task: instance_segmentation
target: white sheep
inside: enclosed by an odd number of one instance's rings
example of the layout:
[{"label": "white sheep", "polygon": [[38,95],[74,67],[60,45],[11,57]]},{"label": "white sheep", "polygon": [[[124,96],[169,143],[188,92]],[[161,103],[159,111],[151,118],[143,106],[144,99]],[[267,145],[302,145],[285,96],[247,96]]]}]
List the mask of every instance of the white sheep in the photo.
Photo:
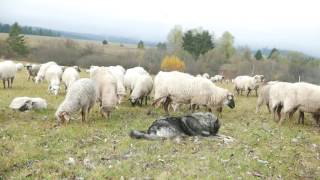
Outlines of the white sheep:
[{"label": "white sheep", "polygon": [[154,81],[155,95],[155,100],[154,104],[163,103],[165,111],[168,113],[168,106],[171,102],[175,104],[191,104],[193,111],[196,105],[204,105],[211,109],[217,109],[219,112],[223,104],[225,104],[234,109],[234,103],[233,94],[222,88],[216,86],[209,80],[202,77],[195,77],[188,74],[175,71],[171,72],[159,72],[156,76]]},{"label": "white sheep", "polygon": [[211,78],[209,77],[211,76],[207,73],[205,73],[201,76],[207,79]]},{"label": "white sheep", "polygon": [[263,81],[264,83],[264,76],[262,75],[256,75],[252,77],[250,76],[238,76],[234,79],[233,83],[234,83],[235,90],[236,90],[238,95],[241,94],[241,96],[243,91],[247,91],[247,95],[248,97],[250,93],[253,89],[254,90],[256,91],[256,95],[257,97],[257,90],[259,86]]},{"label": "white sheep", "polygon": [[270,81],[261,85],[258,91],[258,96],[256,108],[256,113],[258,113],[260,109],[260,107],[264,104],[266,104],[268,110],[270,114],[271,112],[269,104],[269,93],[270,87],[274,84],[278,82],[279,81]]},{"label": "white sheep", "polygon": [[87,117],[90,110],[94,105],[96,101],[97,95],[97,88],[95,82],[90,79],[86,78],[82,78],[73,83],[68,91],[64,100],[59,106],[55,114],[57,120],[60,125],[61,121],[62,123],[67,122],[71,119],[71,115],[76,112],[80,110],[82,118],[82,122],[86,122],[88,118]]},{"label": "white sheep", "polygon": [[95,81],[97,85],[98,97],[99,98],[97,98],[100,103],[100,112],[103,117],[105,117],[110,118],[111,114],[111,112],[115,109],[117,104],[118,104],[117,87],[117,81],[116,79],[109,70],[105,67],[100,67],[93,71],[91,75],[91,79]]},{"label": "white sheep", "polygon": [[294,83],[294,85],[296,89],[297,94],[296,95],[296,101],[294,101],[296,104],[294,109],[292,110],[294,111],[298,108],[300,114],[299,115],[299,124],[300,122],[304,123],[304,112],[312,114],[318,125],[320,125],[319,119],[320,111],[320,86],[304,82],[300,82],[298,83]]},{"label": "white sheep", "polygon": [[59,91],[60,87],[60,82],[62,75],[63,72],[61,67],[57,65],[52,65],[48,67],[45,73],[45,78],[48,83],[49,83],[48,90],[51,93],[55,95],[57,95]]},{"label": "white sheep", "polygon": [[131,101],[132,105],[134,105],[137,103],[139,103],[140,106],[142,106],[143,99],[145,99],[145,105],[147,105],[147,101],[148,97],[152,90],[153,86],[153,81],[151,76],[149,75],[143,75],[139,76],[135,83],[134,88],[130,96],[129,100]]},{"label": "white sheep", "polygon": [[16,66],[17,71],[21,71],[23,69],[24,65],[21,63],[17,63],[15,64]]},{"label": "white sheep", "polygon": [[126,93],[124,85],[124,75],[125,71],[123,67],[118,65],[116,66],[110,66],[106,68],[114,75],[114,76],[117,80],[117,94],[119,98],[119,102],[118,103],[120,104],[122,100],[122,99],[125,95]]},{"label": "white sheep", "polygon": [[297,92],[295,87],[293,83],[283,82],[279,82],[272,85],[269,90],[269,102],[271,110],[272,111],[274,115],[274,120],[276,113],[278,116],[279,124],[281,124],[285,118],[285,117],[288,113],[290,118],[291,118],[293,114],[293,110],[296,108],[296,98]]},{"label": "white sheep", "polygon": [[47,103],[45,99],[40,98],[36,97],[37,98],[25,97],[17,97],[13,99],[9,106],[9,108],[13,109],[14,110],[25,111],[33,109],[46,109],[47,107]]},{"label": "white sheep", "polygon": [[37,76],[37,72],[38,73],[41,66],[42,65],[36,64],[27,64],[26,67],[28,74],[28,79],[29,81],[31,77],[34,82],[34,78]]},{"label": "white sheep", "polygon": [[224,76],[220,75],[215,75],[215,76],[210,78],[211,81],[214,82],[220,82],[221,84],[222,80],[223,82]]},{"label": "white sheep", "polygon": [[16,73],[17,70],[14,62],[10,60],[8,60],[6,61],[0,62],[0,79],[3,81],[3,85],[5,89],[6,87],[6,83],[7,81],[7,86],[8,88],[12,88],[12,86]]},{"label": "white sheep", "polygon": [[66,68],[62,75],[62,82],[64,83],[65,87],[66,90],[70,88],[72,84],[73,83],[80,78],[80,77],[79,73],[75,67],[70,67]]},{"label": "white sheep", "polygon": [[141,67],[135,67],[133,68],[127,69],[127,70],[124,76],[124,84],[126,89],[130,91],[131,94],[133,89],[134,89],[134,85],[137,79],[140,75],[146,75],[150,74]]},{"label": "white sheep", "polygon": [[51,61],[43,64],[41,64],[41,66],[38,72],[36,78],[35,76],[35,81],[37,84],[43,81],[45,77],[45,74],[48,68],[52,65],[57,65],[55,62]]}]

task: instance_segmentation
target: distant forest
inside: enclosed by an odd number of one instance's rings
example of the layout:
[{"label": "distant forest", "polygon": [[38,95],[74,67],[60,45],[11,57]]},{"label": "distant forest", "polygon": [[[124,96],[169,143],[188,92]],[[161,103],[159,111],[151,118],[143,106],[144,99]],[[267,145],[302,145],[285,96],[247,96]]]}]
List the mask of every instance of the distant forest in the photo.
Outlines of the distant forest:
[{"label": "distant forest", "polygon": [[[33,35],[46,36],[50,36],[57,37],[61,36],[60,32],[48,29],[35,27],[27,26],[21,26],[21,27],[23,34]],[[12,25],[8,24],[6,24],[0,23],[0,32],[5,33],[9,33]]]},{"label": "distant forest", "polygon": [[[55,30],[45,28],[29,26],[20,26],[23,34],[30,35],[48,36],[55,37],[64,37],[74,39],[92,40],[101,41],[106,40],[110,42],[115,42],[129,44],[136,44],[140,41],[137,39],[119,36],[115,36],[109,35],[109,36],[93,34],[89,33],[83,33],[71,32]],[[12,25],[8,24],[5,24],[0,22],[0,33],[9,33],[10,29]],[[156,46],[156,42],[152,42],[144,41],[145,44],[149,46]]]}]

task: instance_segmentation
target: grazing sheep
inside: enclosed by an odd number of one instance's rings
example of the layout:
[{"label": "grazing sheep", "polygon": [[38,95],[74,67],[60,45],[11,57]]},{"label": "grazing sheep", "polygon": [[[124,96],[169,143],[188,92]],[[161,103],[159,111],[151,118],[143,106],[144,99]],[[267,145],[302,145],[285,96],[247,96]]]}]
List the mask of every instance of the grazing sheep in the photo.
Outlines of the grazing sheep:
[{"label": "grazing sheep", "polygon": [[207,73],[205,73],[201,76],[207,79],[211,78],[209,77],[211,76]]},{"label": "grazing sheep", "polygon": [[136,81],[140,75],[146,75],[150,74],[141,67],[135,67],[133,68],[127,69],[127,70],[124,76],[124,84],[126,89],[130,91],[131,94],[133,89],[134,89],[134,85]]},{"label": "grazing sheep", "polygon": [[0,63],[0,79],[2,79],[4,88],[6,88],[6,83],[7,81],[7,86],[8,88],[12,88],[12,85],[17,71],[16,66],[14,62],[10,60],[5,61],[1,62]]},{"label": "grazing sheep", "polygon": [[269,90],[269,103],[275,120],[275,115],[277,112],[279,123],[280,125],[284,120],[286,115],[289,114],[289,118],[291,118],[293,114],[293,111],[296,107],[296,100],[297,92],[295,87],[293,83],[283,82],[279,82],[272,85]]},{"label": "grazing sheep", "polygon": [[36,64],[32,64],[31,66],[31,64],[27,64],[26,67],[26,68],[28,72],[28,79],[29,81],[31,77],[34,82],[34,78],[37,76],[37,72],[38,73],[41,66],[41,65]]},{"label": "grazing sheep", "polygon": [[269,93],[270,87],[274,84],[278,82],[276,81],[269,81],[269,82],[262,84],[258,91],[258,96],[256,108],[256,113],[258,113],[260,109],[260,107],[264,104],[266,104],[267,108],[270,114],[271,112],[269,105]]},{"label": "grazing sheep", "polygon": [[54,62],[51,61],[43,64],[42,64],[38,72],[36,78],[35,76],[35,81],[37,84],[43,81],[44,80],[47,69],[52,65],[58,65]]},{"label": "grazing sheep", "polygon": [[60,82],[62,75],[63,72],[61,67],[57,65],[52,65],[48,67],[45,73],[45,78],[48,83],[49,83],[48,90],[51,93],[55,95],[57,95],[59,91],[60,87]]},{"label": "grazing sheep", "polygon": [[80,74],[81,70],[79,66],[78,66],[73,66],[74,70],[75,68]]},{"label": "grazing sheep", "polygon": [[147,105],[147,101],[148,97],[152,90],[153,86],[153,81],[151,76],[149,75],[141,75],[136,81],[134,87],[134,88],[129,99],[131,101],[132,105],[135,105],[137,102],[141,107],[142,105],[143,100],[145,97],[145,105]]},{"label": "grazing sheep", "polygon": [[9,108],[13,109],[14,110],[18,110],[23,112],[28,110],[35,109],[46,109],[47,107],[47,103],[45,99],[39,98],[21,97],[17,97],[13,99],[9,106]]},{"label": "grazing sheep", "polygon": [[294,85],[296,89],[297,94],[295,103],[296,103],[295,107],[293,110],[294,112],[297,108],[299,111],[299,120],[298,122],[304,123],[304,113],[311,113],[317,124],[320,125],[319,119],[320,111],[320,86],[304,82],[300,82],[298,83],[294,83]]},{"label": "grazing sheep", "polygon": [[123,67],[118,65],[116,66],[110,66],[106,68],[113,74],[117,81],[117,94],[119,98],[119,102],[118,103],[120,104],[122,100],[122,99],[125,95],[126,93],[124,85],[124,75],[125,71]]},{"label": "grazing sheep", "polygon": [[21,71],[23,69],[24,65],[21,63],[17,63],[15,64],[17,71]]},{"label": "grazing sheep", "polygon": [[263,81],[264,83],[264,76],[262,75],[256,75],[252,77],[248,76],[237,76],[234,80],[235,90],[236,90],[238,95],[241,94],[241,96],[243,91],[247,91],[247,95],[248,97],[250,93],[253,89],[254,90],[256,91],[256,97],[258,94],[257,95],[257,90],[259,86]]},{"label": "grazing sheep", "polygon": [[82,122],[87,122],[87,117],[90,110],[94,105],[96,101],[97,95],[97,88],[95,82],[87,78],[82,78],[73,83],[68,91],[64,100],[59,106],[55,114],[58,123],[61,124],[59,123],[69,122],[70,119],[72,114],[80,110],[82,118]]},{"label": "grazing sheep", "polygon": [[117,104],[118,104],[117,87],[117,81],[116,79],[109,70],[105,67],[100,67],[93,71],[92,74],[91,79],[95,81],[97,85],[98,96],[98,100],[100,103],[100,112],[103,117],[105,117],[110,118],[111,114],[111,112],[115,109]]},{"label": "grazing sheep", "polygon": [[219,130],[220,126],[219,119],[210,113],[204,113],[198,112],[200,113],[194,113],[190,115],[181,116],[177,117],[162,117],[153,122],[151,126],[149,127],[147,132],[134,130],[130,134],[131,138],[140,139],[157,140],[155,139],[172,138],[182,136],[205,136],[205,137],[218,135],[217,134]]},{"label": "grazing sheep", "polygon": [[72,83],[73,83],[80,78],[80,77],[79,73],[75,67],[69,67],[67,68],[66,68],[62,75],[62,82],[63,82],[65,86],[65,90],[69,89],[71,87]]},{"label": "grazing sheep", "polygon": [[215,75],[215,76],[210,78],[211,81],[214,82],[218,82],[222,83],[222,82],[224,78],[224,76],[220,75]]},{"label": "grazing sheep", "polygon": [[177,104],[191,104],[193,108],[191,109],[194,111],[196,105],[205,105],[210,109],[214,108],[220,112],[221,112],[223,104],[227,105],[231,108],[234,108],[234,103],[233,94],[222,88],[216,86],[209,80],[202,77],[195,77],[188,74],[175,71],[171,72],[164,72],[160,71],[156,76],[154,81],[155,93],[155,102],[152,104],[156,105],[163,102],[166,113],[168,113],[168,107],[171,102]]}]

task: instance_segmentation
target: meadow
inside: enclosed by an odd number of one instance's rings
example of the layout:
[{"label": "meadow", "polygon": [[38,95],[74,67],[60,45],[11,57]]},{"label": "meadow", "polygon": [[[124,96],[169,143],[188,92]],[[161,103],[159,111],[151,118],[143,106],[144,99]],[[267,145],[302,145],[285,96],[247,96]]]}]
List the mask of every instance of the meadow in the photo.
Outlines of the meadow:
[{"label": "meadow", "polygon": [[[31,81],[27,81],[27,71],[18,72],[12,89],[6,89],[0,88],[0,179],[125,179],[233,179],[254,179],[258,178],[271,179],[316,179],[320,177],[320,130],[310,116],[307,115],[305,125],[297,124],[297,116],[292,121],[286,120],[281,127],[274,121],[264,105],[259,114],[255,114],[256,96],[247,97],[235,96],[236,109],[224,108],[221,120],[222,124],[219,133],[234,138],[232,143],[216,137],[207,138],[201,137],[194,137],[179,139],[152,141],[131,139],[128,135],[132,129],[145,130],[157,118],[164,115],[164,111],[160,108],[150,115],[146,115],[150,105],[141,107],[132,107],[125,97],[121,105],[112,114],[111,119],[103,119],[98,111],[97,105],[89,115],[89,123],[81,125],[80,114],[75,115],[68,125],[57,126],[54,116],[54,112],[65,96],[65,91],[61,90],[58,96],[49,95],[47,91],[47,83],[36,85]],[[15,112],[8,107],[12,99],[18,96],[38,96],[46,99],[48,103],[48,109],[39,111]],[[188,113],[187,108],[171,115],[179,115]],[[217,84],[231,90],[232,84]],[[89,77],[83,70],[81,77]]]}]

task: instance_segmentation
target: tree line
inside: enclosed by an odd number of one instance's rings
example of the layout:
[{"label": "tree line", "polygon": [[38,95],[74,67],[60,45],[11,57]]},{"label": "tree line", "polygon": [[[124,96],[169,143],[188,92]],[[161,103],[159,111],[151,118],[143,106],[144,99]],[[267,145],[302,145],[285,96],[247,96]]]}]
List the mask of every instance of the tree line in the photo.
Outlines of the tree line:
[{"label": "tree line", "polygon": [[[33,35],[46,36],[58,37],[62,35],[59,32],[52,30],[44,28],[33,27],[29,26],[20,26],[21,32],[23,34]],[[10,24],[6,24],[0,23],[0,32],[3,33],[9,33],[11,28],[13,27],[15,23],[11,25]]]}]

